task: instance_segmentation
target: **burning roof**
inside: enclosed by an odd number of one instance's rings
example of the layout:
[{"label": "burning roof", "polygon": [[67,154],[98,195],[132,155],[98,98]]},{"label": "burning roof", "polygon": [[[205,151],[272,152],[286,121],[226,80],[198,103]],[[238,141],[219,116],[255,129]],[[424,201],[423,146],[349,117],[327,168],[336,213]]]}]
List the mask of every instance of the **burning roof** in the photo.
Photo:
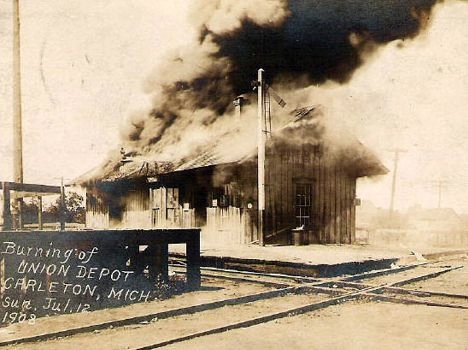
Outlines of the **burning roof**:
[{"label": "burning roof", "polygon": [[[121,154],[115,156],[99,167],[81,176],[76,182],[83,184],[96,181],[103,182],[109,182],[153,177],[158,175],[217,165],[255,161],[257,153],[255,135],[247,135],[234,125],[233,129],[216,135],[208,141],[190,151],[186,152],[187,156],[165,160],[161,153],[129,154],[125,155]],[[321,145],[324,149],[325,156],[332,161],[342,162],[358,177],[380,175],[389,172],[372,153],[356,139],[347,134],[346,141],[336,145],[328,135],[323,108],[319,106],[304,107],[293,111],[293,120],[274,132],[266,147],[278,146],[283,147],[295,147],[303,145]]]}]

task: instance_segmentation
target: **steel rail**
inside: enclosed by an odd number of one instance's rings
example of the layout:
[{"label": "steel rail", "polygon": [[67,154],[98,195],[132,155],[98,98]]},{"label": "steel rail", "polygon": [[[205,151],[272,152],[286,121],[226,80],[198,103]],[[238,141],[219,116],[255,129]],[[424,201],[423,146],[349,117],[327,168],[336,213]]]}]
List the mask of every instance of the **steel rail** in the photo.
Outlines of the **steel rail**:
[{"label": "steel rail", "polygon": [[[304,305],[299,307],[288,309],[284,311],[276,312],[242,321],[233,323],[186,335],[144,346],[135,348],[132,350],[146,350],[158,348],[180,342],[189,340],[200,337],[224,332],[236,329],[249,327],[289,316],[301,314],[319,309],[349,300],[364,292],[365,291],[359,291],[328,299],[318,302]],[[366,290],[369,292],[378,287],[373,287]]]},{"label": "steel rail", "polygon": [[[398,267],[379,270],[362,273],[350,276],[320,278],[274,273],[267,273],[228,269],[210,267],[202,267],[200,271],[209,271],[232,274],[237,276],[234,278],[240,279],[239,275],[251,276],[268,277],[282,279],[289,279],[298,282],[312,283],[315,282],[333,282],[342,283],[346,282],[353,283],[353,281],[357,281],[371,278],[384,275],[394,274],[421,266],[431,264],[431,262],[421,262],[419,263],[405,265]],[[225,278],[220,274],[215,277]],[[207,277],[210,274],[204,273]],[[225,279],[230,279],[227,275]]]},{"label": "steel rail", "polygon": [[459,299],[468,299],[468,295],[456,294],[442,292],[425,290],[416,290],[397,287],[386,287],[385,289],[384,287],[384,292],[392,292],[402,294],[407,294],[425,297],[436,296],[452,298]]},{"label": "steel rail", "polygon": [[[133,350],[146,350],[158,348],[172,344],[181,342],[204,336],[220,333],[236,329],[249,327],[293,315],[301,314],[320,309],[358,298],[373,296],[374,298],[375,293],[387,287],[402,285],[429,278],[433,278],[445,273],[461,268],[462,266],[457,266],[443,269],[439,271],[421,275],[416,277],[409,278],[398,281],[377,286],[372,286],[356,291],[351,292],[321,301],[286,310],[265,315],[205,330],[178,337],[144,346],[135,348]],[[317,290],[324,290],[319,283],[304,284],[304,287],[308,287],[310,291]]]},{"label": "steel rail", "polygon": [[468,309],[468,306],[464,305],[438,302],[431,301],[415,300],[417,299],[399,298],[398,297],[372,293],[364,293],[361,297],[369,297],[369,298],[381,301],[386,301],[395,303],[408,304],[412,304],[430,306],[450,308],[464,309]]},{"label": "steel rail", "polygon": [[302,294],[310,291],[310,285],[305,284],[297,286],[290,286],[283,288],[259,292],[242,296],[213,301],[159,312],[155,312],[144,315],[129,317],[117,320],[106,321],[90,325],[60,330],[26,337],[7,340],[0,340],[0,347],[17,343],[33,342],[54,339],[52,338],[70,336],[82,333],[87,333],[112,327],[120,327],[143,322],[148,322],[155,318],[162,319],[200,312],[219,308],[231,305],[238,305],[263,300],[279,297],[288,294]]}]

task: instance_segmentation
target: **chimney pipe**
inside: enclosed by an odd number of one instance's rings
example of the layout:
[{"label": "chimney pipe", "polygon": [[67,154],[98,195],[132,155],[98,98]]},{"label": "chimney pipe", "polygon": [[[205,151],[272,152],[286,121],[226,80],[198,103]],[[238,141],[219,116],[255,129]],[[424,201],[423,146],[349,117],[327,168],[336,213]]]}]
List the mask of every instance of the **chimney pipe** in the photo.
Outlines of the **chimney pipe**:
[{"label": "chimney pipe", "polygon": [[240,95],[238,96],[237,96],[233,103],[235,110],[235,114],[237,121],[239,121],[241,120],[242,108],[244,106],[246,98],[245,99],[244,95]]}]

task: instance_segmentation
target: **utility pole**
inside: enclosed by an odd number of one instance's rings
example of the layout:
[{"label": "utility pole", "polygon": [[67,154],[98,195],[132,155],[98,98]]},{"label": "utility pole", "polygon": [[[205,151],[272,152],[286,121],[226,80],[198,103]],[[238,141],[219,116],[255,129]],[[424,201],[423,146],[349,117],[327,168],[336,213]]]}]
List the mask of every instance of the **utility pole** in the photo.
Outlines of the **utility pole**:
[{"label": "utility pole", "polygon": [[263,246],[265,245],[264,238],[264,223],[265,201],[265,155],[266,133],[264,129],[265,123],[265,105],[264,98],[265,100],[264,89],[264,70],[260,68],[258,71],[257,85],[258,101],[258,128],[257,132],[258,164],[258,228],[259,245]]},{"label": "utility pole", "polygon": [[[22,95],[21,88],[21,51],[20,28],[20,11],[19,0],[13,0],[13,130],[14,164],[14,182],[19,183],[23,183],[23,169],[22,134],[22,103],[21,99]],[[16,216],[13,220],[15,228],[21,229],[23,225],[22,220],[22,209],[23,199],[15,197],[14,204],[15,209],[14,211]]]},{"label": "utility pole", "polygon": [[392,181],[391,195],[389,211],[389,219],[392,219],[394,210],[394,202],[396,189],[397,169],[398,169],[399,155],[401,153],[405,152],[407,151],[402,149],[396,148],[398,149],[392,149],[388,151],[395,153],[394,154],[394,165]]},{"label": "utility pole", "polygon": [[442,196],[442,191],[443,187],[447,184],[447,181],[439,179],[437,183],[438,189],[438,206],[439,210],[441,208]]},{"label": "utility pole", "polygon": [[43,198],[40,194],[37,198],[38,198],[38,230],[43,230]]},{"label": "utility pole", "polygon": [[66,226],[65,224],[66,222],[66,209],[65,194],[64,181],[62,176],[61,180],[61,184],[60,199],[60,211],[59,209],[60,229],[62,231],[64,231]]},{"label": "utility pole", "polygon": [[3,228],[1,228],[5,231],[11,230],[12,228],[11,204],[11,198],[9,184],[8,182],[3,182],[2,184],[3,198]]}]

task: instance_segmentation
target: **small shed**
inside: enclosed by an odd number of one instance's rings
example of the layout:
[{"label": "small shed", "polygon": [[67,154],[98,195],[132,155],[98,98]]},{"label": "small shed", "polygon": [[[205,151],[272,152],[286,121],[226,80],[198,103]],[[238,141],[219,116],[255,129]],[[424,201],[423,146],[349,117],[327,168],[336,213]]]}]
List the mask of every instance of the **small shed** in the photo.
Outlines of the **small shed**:
[{"label": "small shed", "polygon": [[[202,227],[202,239],[225,244],[249,244],[260,240],[257,228],[257,153],[255,148],[244,148],[228,143],[229,147],[220,147],[218,138],[213,144],[208,143],[201,149],[194,150],[190,157],[166,162],[157,161],[157,155],[145,155],[109,164],[98,178],[83,177],[81,181],[87,191],[87,211],[86,224],[88,228],[139,228]],[[353,137],[327,137],[323,111],[316,107],[307,107],[294,111],[294,120],[269,136],[266,145],[265,170],[265,207],[264,230],[266,243],[289,243],[292,230],[299,229],[304,233],[306,243],[341,243],[350,244],[355,241],[356,180],[360,177],[386,174],[387,170],[368,149]],[[223,137],[230,139],[230,133],[226,132]]]}]

